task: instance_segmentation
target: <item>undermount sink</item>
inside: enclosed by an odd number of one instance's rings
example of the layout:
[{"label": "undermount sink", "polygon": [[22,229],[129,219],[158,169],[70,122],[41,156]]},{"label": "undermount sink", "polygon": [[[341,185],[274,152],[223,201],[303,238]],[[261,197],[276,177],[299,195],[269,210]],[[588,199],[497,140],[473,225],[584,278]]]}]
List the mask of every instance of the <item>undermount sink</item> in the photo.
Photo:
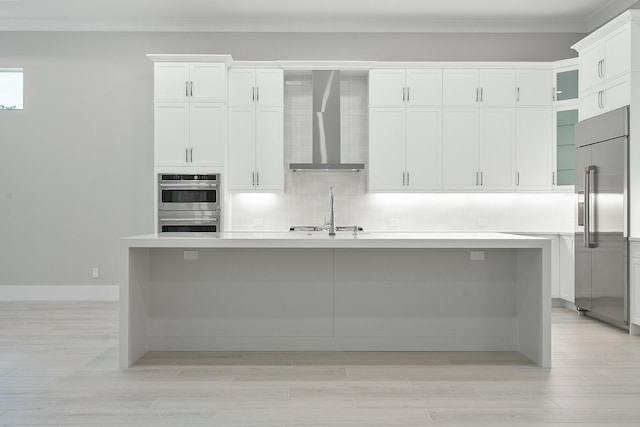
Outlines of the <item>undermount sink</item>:
[{"label": "undermount sink", "polygon": [[[322,226],[291,226],[289,231],[313,232],[328,231],[330,226],[324,225]],[[357,231],[362,233],[363,228],[359,226],[351,225],[353,226],[335,226],[336,232],[341,231],[353,232],[355,227],[357,227]]]}]

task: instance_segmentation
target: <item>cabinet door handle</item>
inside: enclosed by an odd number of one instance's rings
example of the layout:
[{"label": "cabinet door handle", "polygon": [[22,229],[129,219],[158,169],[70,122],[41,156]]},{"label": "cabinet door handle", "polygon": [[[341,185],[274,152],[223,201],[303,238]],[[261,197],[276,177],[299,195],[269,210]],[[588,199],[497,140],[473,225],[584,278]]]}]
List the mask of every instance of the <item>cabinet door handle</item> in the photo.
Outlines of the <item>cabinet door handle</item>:
[{"label": "cabinet door handle", "polygon": [[406,102],[406,87],[403,87],[402,90],[402,98],[403,102]]},{"label": "cabinet door handle", "polygon": [[606,106],[605,90],[602,90],[601,93],[601,107],[603,110]]},{"label": "cabinet door handle", "polygon": [[188,82],[190,83],[189,88],[190,86],[190,96],[193,97],[193,83],[192,81]]},{"label": "cabinet door handle", "polygon": [[483,87],[481,87],[480,90],[480,102],[484,102],[483,99]]},{"label": "cabinet door handle", "polygon": [[554,170],[552,173],[552,185],[556,186],[556,173]]},{"label": "cabinet door handle", "polygon": [[252,172],[252,186],[255,186],[255,172]]},{"label": "cabinet door handle", "polygon": [[476,102],[479,102],[479,92],[480,92],[479,88],[476,88]]},{"label": "cabinet door handle", "polygon": [[553,87],[552,90],[552,100],[554,103],[557,99],[556,98],[557,94],[556,87]]},{"label": "cabinet door handle", "polygon": [[410,87],[407,87],[407,102],[410,102]]},{"label": "cabinet door handle", "polygon": [[483,173],[481,170],[480,175],[480,185],[483,186]]},{"label": "cabinet door handle", "polygon": [[521,88],[517,87],[517,94],[516,101],[519,102],[520,102],[520,89]]},{"label": "cabinet door handle", "polygon": [[517,171],[516,174],[516,186],[519,186],[520,184],[520,178],[519,171]]},{"label": "cabinet door handle", "polygon": [[190,160],[190,162],[193,163],[193,148],[192,146],[189,150],[190,156],[189,154]]},{"label": "cabinet door handle", "polygon": [[602,74],[602,78],[605,78],[606,74],[606,66],[605,59],[602,59],[601,62],[602,62],[601,66]]},{"label": "cabinet door handle", "polygon": [[478,186],[479,184],[479,173],[480,172],[476,171],[475,176],[475,185]]},{"label": "cabinet door handle", "polygon": [[252,87],[252,101],[255,101],[255,87],[256,86]]},{"label": "cabinet door handle", "polygon": [[187,81],[185,81],[185,96],[188,97],[189,95],[189,82]]},{"label": "cabinet door handle", "polygon": [[403,186],[406,186],[406,172],[403,172],[402,174],[403,178],[402,177],[403,181]]},{"label": "cabinet door handle", "polygon": [[407,186],[411,185],[410,184],[410,174],[411,173],[407,172]]},{"label": "cabinet door handle", "polygon": [[188,163],[189,161],[189,155],[188,148],[185,148],[185,163]]},{"label": "cabinet door handle", "polygon": [[259,87],[256,87],[256,101],[259,102]]},{"label": "cabinet door handle", "polygon": [[261,185],[259,183],[259,173],[260,172],[256,171],[256,184],[257,186]]}]

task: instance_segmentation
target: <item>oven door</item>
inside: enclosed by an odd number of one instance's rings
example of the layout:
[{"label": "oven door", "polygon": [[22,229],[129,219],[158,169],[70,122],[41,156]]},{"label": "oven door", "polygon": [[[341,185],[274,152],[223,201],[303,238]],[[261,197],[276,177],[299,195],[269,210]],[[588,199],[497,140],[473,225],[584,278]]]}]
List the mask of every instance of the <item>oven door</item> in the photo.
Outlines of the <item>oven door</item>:
[{"label": "oven door", "polygon": [[158,223],[158,231],[162,233],[167,232],[178,232],[219,233],[221,230],[220,213],[216,211],[166,211],[159,212]]},{"label": "oven door", "polygon": [[205,210],[212,211],[220,209],[220,197],[219,188],[217,183],[193,182],[159,182],[158,210]]}]

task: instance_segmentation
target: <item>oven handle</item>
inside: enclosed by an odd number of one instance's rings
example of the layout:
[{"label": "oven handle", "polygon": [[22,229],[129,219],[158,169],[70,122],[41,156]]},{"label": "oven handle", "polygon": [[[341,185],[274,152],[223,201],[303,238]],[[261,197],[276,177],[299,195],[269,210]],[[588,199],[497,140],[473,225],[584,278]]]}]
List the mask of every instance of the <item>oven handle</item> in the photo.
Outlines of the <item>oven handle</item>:
[{"label": "oven handle", "polygon": [[159,220],[162,222],[176,221],[179,222],[219,222],[218,218],[181,218],[183,219],[175,218],[160,218]]},{"label": "oven handle", "polygon": [[196,187],[217,188],[218,184],[201,183],[187,184],[179,184],[165,183],[161,183],[159,184],[161,188],[165,187],[170,188],[191,188]]}]

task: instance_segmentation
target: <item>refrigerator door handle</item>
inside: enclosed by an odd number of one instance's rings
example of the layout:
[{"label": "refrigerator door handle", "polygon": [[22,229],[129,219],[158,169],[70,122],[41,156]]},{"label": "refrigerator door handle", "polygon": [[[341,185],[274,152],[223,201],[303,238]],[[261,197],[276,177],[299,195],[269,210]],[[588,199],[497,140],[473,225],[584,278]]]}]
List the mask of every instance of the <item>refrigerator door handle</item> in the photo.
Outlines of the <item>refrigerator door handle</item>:
[{"label": "refrigerator door handle", "polygon": [[592,208],[591,191],[591,182],[592,172],[596,171],[596,165],[590,165],[585,167],[584,184],[584,234],[584,247],[589,248],[595,248],[596,246],[591,235],[591,223],[592,217],[591,212]]}]

